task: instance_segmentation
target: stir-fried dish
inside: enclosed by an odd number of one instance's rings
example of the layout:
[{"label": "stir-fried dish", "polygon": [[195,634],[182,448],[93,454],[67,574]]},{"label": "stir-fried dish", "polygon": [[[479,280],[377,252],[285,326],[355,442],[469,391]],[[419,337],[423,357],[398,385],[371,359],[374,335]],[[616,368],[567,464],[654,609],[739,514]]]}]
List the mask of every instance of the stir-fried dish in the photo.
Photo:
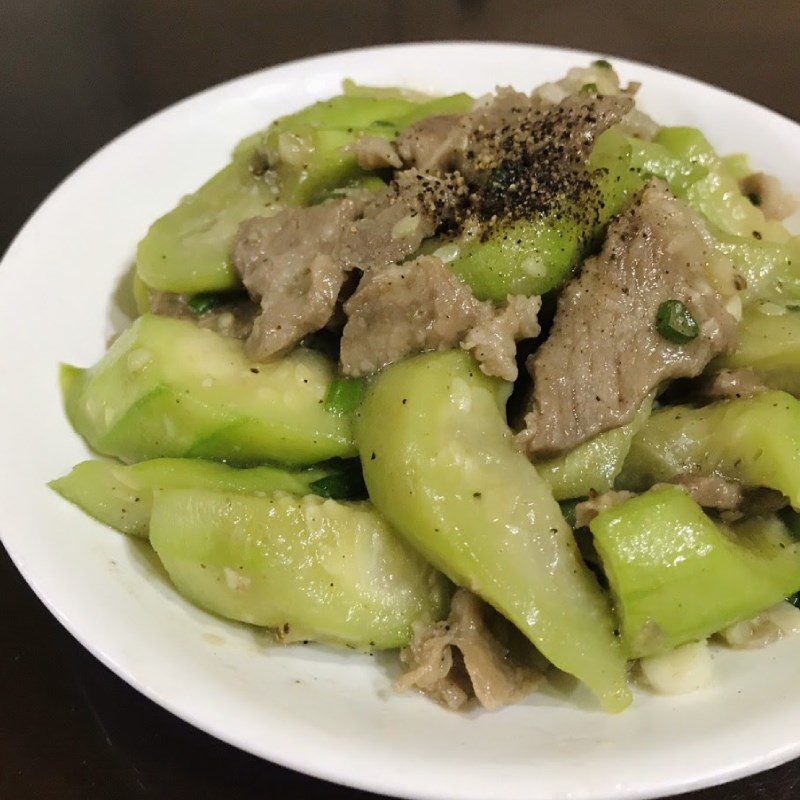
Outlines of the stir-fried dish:
[{"label": "stir-fried dish", "polygon": [[490,709],[520,700],[562,671],[585,683],[609,712],[627,707],[633,676],[666,693],[696,688],[709,680],[713,646],[757,647],[799,628],[800,562],[800,241],[781,223],[795,208],[775,178],[751,170],[745,156],[720,157],[698,129],[661,126],[636,107],[637,84],[622,87],[610,63],[599,61],[526,94],[505,87],[479,99],[344,84],[344,93],[279,119],[239,144],[230,163],[153,225],[138,247],[134,293],[141,314],[92,369],[61,368],[66,410],[73,427],[104,460],[85,461],[51,486],[104,524],[149,541],[180,593],[215,615],[270,629],[281,643],[321,641],[359,650],[396,649],[405,671],[396,688],[420,690],[453,710],[477,702]]}]

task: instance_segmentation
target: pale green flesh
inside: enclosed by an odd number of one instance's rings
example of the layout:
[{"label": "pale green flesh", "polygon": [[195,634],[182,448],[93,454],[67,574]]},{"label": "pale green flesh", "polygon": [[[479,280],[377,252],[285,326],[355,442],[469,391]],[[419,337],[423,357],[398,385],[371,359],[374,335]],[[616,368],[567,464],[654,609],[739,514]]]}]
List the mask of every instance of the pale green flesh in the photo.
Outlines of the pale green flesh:
[{"label": "pale green flesh", "polygon": [[323,401],[336,367],[322,354],[299,348],[279,361],[261,365],[246,359],[241,342],[199,328],[189,321],[145,315],[124,332],[95,367],[81,371],[66,366],[62,375],[67,413],[73,426],[97,452],[131,462],[161,457],[199,457],[245,464],[273,461],[299,465],[355,455],[350,418],[325,411]]},{"label": "pale green flesh", "polygon": [[253,175],[250,162],[255,148],[251,145],[243,149],[238,156],[194,193],[187,196],[172,210],[154,222],[137,249],[137,276],[148,286],[156,290],[178,293],[191,293],[229,290],[241,285],[231,262],[231,247],[239,224],[246,219],[264,214],[276,201],[276,192],[264,179]]},{"label": "pale green flesh", "polygon": [[761,306],[757,304],[745,309],[738,328],[736,348],[730,353],[715,360],[711,366],[711,370],[752,368],[761,382],[771,388],[785,391],[796,396],[800,395],[800,310],[773,308],[769,304]]},{"label": "pale green flesh", "polygon": [[294,472],[269,466],[239,469],[220,463],[191,459],[163,458],[126,466],[111,462],[92,460],[79,463],[66,475],[48,484],[65,498],[99,521],[127,534],[146,537],[148,533],[154,491],[169,489],[203,489],[257,495],[280,490],[299,495],[309,494],[310,484],[329,473],[331,470],[315,469]]},{"label": "pale green flesh", "polygon": [[514,447],[502,409],[509,390],[508,384],[484,376],[466,353],[453,351],[418,356],[387,368],[372,382],[357,418],[356,433],[366,481],[372,502],[407,540],[456,583],[476,592],[513,622],[553,664],[586,682],[607,710],[621,711],[630,701],[622,652],[615,638],[608,601],[581,560],[572,533],[551,493],[530,462]]},{"label": "pale green flesh", "polygon": [[621,470],[635,434],[639,432],[651,413],[652,398],[647,398],[632,421],[620,427],[601,433],[564,454],[535,463],[537,471],[550,488],[557,501],[588,496],[593,491],[601,494],[613,488],[615,479]]},{"label": "pale green flesh", "polygon": [[704,407],[672,406],[654,412],[643,428],[634,438],[623,468],[616,482],[618,488],[643,490],[658,482],[671,480],[683,474],[718,475],[750,487],[768,487],[784,494],[795,508],[800,507],[800,401],[785,392],[769,391],[751,397],[717,402]]},{"label": "pale green flesh", "polygon": [[341,503],[312,496],[300,498],[279,492],[266,498],[192,489],[155,492],[149,539],[176,587],[193,603],[220,616],[260,626],[275,628],[285,640],[321,640],[363,649],[401,648],[411,640],[413,622],[438,620],[446,610],[450,585],[399,538],[368,503]]},{"label": "pale green flesh", "polygon": [[704,168],[707,174],[678,189],[678,196],[684,196],[688,203],[698,209],[716,227],[728,233],[744,237],[752,237],[754,231],[758,231],[763,239],[780,242],[788,240],[789,234],[781,223],[766,219],[762,210],[753,204],[741,192],[736,175],[731,172],[699,130],[687,127],[667,127],[660,130],[653,143],[664,147],[670,154],[686,163]]},{"label": "pale green flesh", "polygon": [[665,485],[599,514],[589,525],[615,597],[625,649],[632,658],[664,653],[686,642],[699,640],[737,621],[751,617],[800,589],[800,547],[776,517],[755,518],[730,528],[716,525],[682,489]]}]

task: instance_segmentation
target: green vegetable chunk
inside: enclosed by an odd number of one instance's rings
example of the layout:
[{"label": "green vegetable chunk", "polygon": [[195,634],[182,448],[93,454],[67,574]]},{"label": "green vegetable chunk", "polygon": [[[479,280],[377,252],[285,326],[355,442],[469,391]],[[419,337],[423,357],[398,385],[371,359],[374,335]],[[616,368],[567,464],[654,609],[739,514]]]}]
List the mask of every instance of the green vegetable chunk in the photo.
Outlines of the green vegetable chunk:
[{"label": "green vegetable chunk", "polygon": [[680,475],[696,473],[703,475],[717,474],[750,487],[767,487],[783,493],[795,508],[800,508],[800,401],[785,392],[769,391],[751,397],[718,402],[699,408],[684,406],[667,407],[654,412],[639,433],[635,435],[621,473],[616,481],[617,487],[641,491],[660,481],[668,481]]},{"label": "green vegetable chunk", "polygon": [[766,218],[760,208],[752,204],[739,188],[737,176],[729,170],[702,133],[697,128],[683,127],[667,127],[661,129],[654,139],[655,143],[663,146],[670,153],[682,161],[701,166],[707,171],[705,176],[682,187],[676,186],[678,196],[684,197],[690,205],[698,210],[716,227],[728,233],[743,237],[753,237],[754,230],[763,239],[779,242],[787,241],[789,234],[781,223]]},{"label": "green vegetable chunk", "polygon": [[800,546],[776,517],[759,517],[734,526],[716,525],[682,489],[665,485],[601,513],[589,524],[616,602],[624,645],[631,658],[662,654],[682,644],[703,638],[735,622],[753,616],[800,589]]},{"label": "green vegetable chunk", "polygon": [[144,314],[119,337],[99,363],[91,369],[61,368],[67,414],[75,430],[98,452],[132,462],[165,456],[207,458],[245,465],[273,461],[302,465],[355,454],[349,417],[331,414],[323,408],[323,400],[334,375],[334,366],[324,355],[300,348],[281,360],[265,364],[251,363],[245,356],[242,343],[199,328],[189,321]]},{"label": "green vegetable chunk", "polygon": [[252,164],[256,145],[251,137],[240,145],[232,161],[194,193],[187,196],[172,210],[154,222],[138,247],[136,260],[138,277],[148,286],[159,291],[189,294],[230,290],[241,285],[231,263],[230,253],[234,237],[240,223],[247,218],[263,214],[277,199],[276,189],[262,177],[253,173]]},{"label": "green vegetable chunk", "polygon": [[620,711],[630,703],[623,656],[613,633],[613,623],[607,600],[581,559],[570,528],[547,487],[528,460],[514,447],[503,411],[511,385],[483,375],[471,357],[459,351],[424,354],[388,367],[371,383],[357,417],[356,434],[366,482],[372,502],[408,541],[453,581],[477,593],[512,621],[552,663],[587,683],[607,710]]},{"label": "green vegetable chunk", "polygon": [[285,116],[274,122],[260,138],[258,147],[278,174],[282,198],[285,202],[304,205],[318,201],[333,188],[358,179],[366,173],[358,167],[354,155],[345,149],[363,135],[392,140],[408,125],[427,116],[466,112],[472,105],[472,98],[465,94],[436,98],[411,97],[400,92],[356,86],[346,93],[314,104],[294,114]]},{"label": "green vegetable chunk", "polygon": [[155,493],[149,539],[178,590],[195,604],[223,617],[276,629],[285,641],[316,639],[368,650],[402,647],[410,642],[414,622],[438,619],[446,610],[450,584],[401,541],[368,503],[344,504],[311,496],[297,498],[280,492],[264,498],[200,490],[172,490]]},{"label": "green vegetable chunk", "polygon": [[656,328],[659,334],[668,341],[679,344],[685,344],[697,337],[699,330],[697,323],[686,305],[679,300],[673,299],[662,302],[657,309],[656,320]]},{"label": "green vegetable chunk", "polygon": [[154,490],[193,488],[257,495],[280,490],[303,496],[313,491],[310,487],[316,482],[337,475],[333,470],[315,469],[294,472],[270,466],[239,469],[220,463],[195,459],[162,458],[127,466],[105,461],[89,460],[76,465],[70,473],[49,483],[54,490],[99,521],[124,533],[145,538],[148,533]]},{"label": "green vegetable chunk", "polygon": [[760,240],[753,237],[737,237],[712,229],[715,240],[715,247],[733,262],[746,283],[741,295],[743,302],[748,303],[759,300],[769,301],[779,304],[797,304],[800,300],[800,237],[795,237],[783,242]]},{"label": "green vegetable chunk", "polygon": [[638,171],[631,167],[632,147],[626,137],[611,128],[599,137],[592,153],[589,166],[594,172],[601,202],[593,208],[565,209],[499,227],[485,242],[478,237],[458,244],[458,254],[449,266],[472,290],[478,298],[504,301],[509,294],[542,294],[559,287],[570,277],[574,269],[611,218],[622,210],[644,183]]},{"label": "green vegetable chunk", "polygon": [[631,422],[600,434],[574,448],[568,452],[536,463],[536,470],[550,488],[556,500],[560,501],[588,496],[593,491],[601,494],[612,489],[615,479],[620,472],[630,448],[633,437],[644,425],[651,412],[652,398],[647,398]]},{"label": "green vegetable chunk", "polygon": [[777,307],[770,304],[755,305],[745,309],[737,333],[737,344],[734,351],[715,360],[710,369],[735,369],[752,368],[761,382],[771,388],[786,391],[796,396],[800,395],[800,310]]}]

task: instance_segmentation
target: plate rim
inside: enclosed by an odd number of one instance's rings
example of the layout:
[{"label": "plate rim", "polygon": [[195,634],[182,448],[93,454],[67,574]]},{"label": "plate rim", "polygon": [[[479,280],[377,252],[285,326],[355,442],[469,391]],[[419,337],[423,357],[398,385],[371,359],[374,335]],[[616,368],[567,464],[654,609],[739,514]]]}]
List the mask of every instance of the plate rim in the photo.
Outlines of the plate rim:
[{"label": "plate rim", "polygon": [[[456,49],[465,47],[501,51],[510,48],[556,54],[576,59],[608,58],[630,70],[641,68],[687,82],[698,90],[712,90],[746,105],[760,114],[775,118],[792,126],[800,138],[800,123],[773,109],[714,84],[679,72],[645,62],[605,53],[573,48],[514,41],[452,40],[443,41],[427,40],[337,50],[291,60],[233,77],[170,103],[118,134],[94,152],[54,186],[34,209],[11,240],[0,258],[0,291],[4,285],[18,245],[40,214],[68,184],[76,180],[97,160],[120,142],[163,117],[174,114],[191,103],[259,76],[267,80],[282,71],[289,72],[352,56],[372,54],[379,58],[386,52],[421,50],[427,48]],[[99,661],[132,688],[170,713],[208,735],[254,756],[311,777],[360,790],[416,800],[443,800],[450,796],[440,791],[408,793],[392,784],[391,780],[359,780],[357,775],[346,774],[308,762],[298,752],[288,749],[264,754],[230,731],[213,730],[195,713],[134,674],[101,645],[94,644],[81,628],[80,622],[71,618],[60,609],[58,601],[44,588],[21,554],[9,546],[4,522],[0,522],[0,540],[20,576],[63,628]],[[800,739],[747,761],[741,761],[727,768],[676,780],[668,786],[644,788],[633,786],[608,788],[608,792],[591,794],[592,800],[647,800],[723,784],[778,766],[800,756]]]}]

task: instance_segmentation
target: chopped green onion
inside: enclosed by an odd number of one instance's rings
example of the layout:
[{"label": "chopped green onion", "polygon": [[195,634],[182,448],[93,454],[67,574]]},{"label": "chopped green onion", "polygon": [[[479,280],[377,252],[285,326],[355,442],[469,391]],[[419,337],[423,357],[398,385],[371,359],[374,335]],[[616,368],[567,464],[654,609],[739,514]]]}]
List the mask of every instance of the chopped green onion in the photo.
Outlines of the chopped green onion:
[{"label": "chopped green onion", "polygon": [[684,344],[699,336],[699,326],[685,304],[678,300],[673,299],[664,302],[659,305],[656,316],[656,329],[661,336],[671,342],[679,344]]},{"label": "chopped green onion", "polygon": [[195,315],[202,315],[210,311],[223,302],[221,294],[207,292],[195,294],[189,297],[186,302],[188,306]]},{"label": "chopped green onion", "polygon": [[592,62],[592,65],[600,68],[607,69],[612,69],[612,64],[608,61],[604,59],[599,59]]},{"label": "chopped green onion", "polygon": [[326,411],[340,415],[348,414],[356,409],[361,401],[364,389],[364,381],[360,379],[339,378],[333,380],[329,387],[324,400],[324,407]]},{"label": "chopped green onion", "polygon": [[366,499],[368,495],[359,461],[356,459],[352,461],[343,462],[341,470],[312,482],[309,487],[312,493],[325,498],[340,500],[359,500]]},{"label": "chopped green onion", "polygon": [[598,93],[598,88],[597,83],[591,82],[583,85],[580,91],[584,93]]}]

